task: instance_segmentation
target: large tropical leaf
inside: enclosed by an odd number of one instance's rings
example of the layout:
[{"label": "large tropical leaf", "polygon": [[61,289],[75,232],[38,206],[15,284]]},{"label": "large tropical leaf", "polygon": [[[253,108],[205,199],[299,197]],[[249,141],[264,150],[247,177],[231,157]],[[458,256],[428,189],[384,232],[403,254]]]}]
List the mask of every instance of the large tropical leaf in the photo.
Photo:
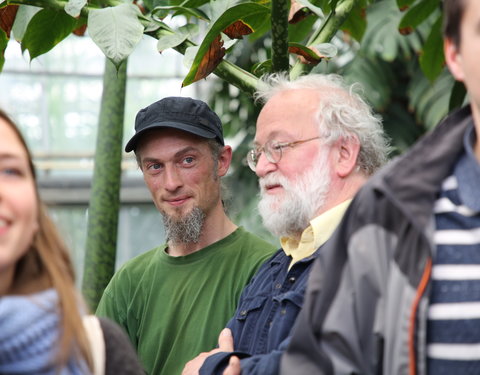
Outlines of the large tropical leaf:
[{"label": "large tropical leaf", "polygon": [[64,9],[66,13],[73,17],[78,17],[80,14],[82,8],[87,4],[87,0],[69,0]]},{"label": "large tropical leaf", "polygon": [[376,54],[386,61],[392,61],[402,54],[406,58],[411,58],[421,45],[419,39],[420,35],[417,33],[413,33],[407,36],[401,35],[398,30],[398,25],[402,16],[402,12],[397,8],[395,0],[384,0],[374,4],[368,8],[367,17],[368,27],[363,37],[361,47],[367,54],[372,55]]},{"label": "large tropical leaf", "polygon": [[350,14],[344,22],[341,29],[345,31],[349,34],[356,40],[359,42],[361,41],[365,32],[367,28],[366,15],[364,4],[360,0],[354,7]]},{"label": "large tropical leaf", "polygon": [[464,105],[467,94],[465,86],[463,83],[464,82],[456,81],[452,89],[449,102],[449,111],[451,111]]},{"label": "large tropical leaf", "polygon": [[88,27],[91,38],[110,60],[114,63],[117,68],[131,53],[142,38],[144,28],[137,17],[141,15],[140,9],[135,5],[131,4],[122,4],[118,6],[95,10],[90,10],[88,17]]},{"label": "large tropical leaf", "polygon": [[6,34],[1,28],[0,31],[0,72],[2,71],[5,61],[4,53],[8,43],[9,39]]},{"label": "large tropical leaf", "polygon": [[33,16],[41,10],[41,8],[32,6],[21,5],[18,10],[16,16],[14,24],[12,30],[12,32],[16,41],[21,42],[22,40],[28,25]]},{"label": "large tropical leaf", "polygon": [[5,31],[7,38],[10,38],[10,33],[15,20],[16,14],[18,10],[18,5],[8,5],[8,6],[1,8],[0,9],[0,30],[1,28],[4,32]]},{"label": "large tropical leaf", "polygon": [[399,29],[407,29],[412,30],[418,26],[430,17],[434,11],[439,9],[440,0],[421,0],[416,3],[406,12],[401,20],[399,25]]},{"label": "large tropical leaf", "polygon": [[215,22],[210,25],[205,37],[199,47],[191,67],[184,80],[181,86],[186,86],[196,81],[197,73],[201,65],[203,58],[210,49],[210,47],[214,41],[227,26],[238,20],[255,15],[258,17],[264,17],[269,13],[269,9],[262,5],[250,2],[237,4],[227,10],[217,18]]},{"label": "large tropical leaf", "polygon": [[173,11],[177,15],[193,16],[197,18],[205,21],[209,21],[208,16],[204,12],[199,9],[189,7],[181,6],[157,6],[152,11],[152,15],[157,17],[162,18],[166,17],[169,13]]},{"label": "large tropical leaf", "polygon": [[400,10],[404,10],[409,9],[409,7],[417,0],[397,0],[397,4],[400,9]]},{"label": "large tropical leaf", "polygon": [[424,45],[423,52],[420,58],[420,65],[426,77],[433,81],[440,75],[445,64],[445,59],[443,49],[443,41],[441,29],[442,27],[443,17],[440,15],[432,27],[429,35]]},{"label": "large tropical leaf", "polygon": [[157,48],[160,53],[169,48],[173,48],[183,43],[185,40],[190,38],[195,35],[198,31],[198,25],[192,24],[188,24],[183,26],[178,29],[173,33],[168,35],[164,35],[158,38]]},{"label": "large tropical leaf", "polygon": [[65,13],[64,11],[57,11],[49,9],[43,9],[35,14],[29,22],[22,40],[22,51],[28,50],[30,57],[32,60],[38,56],[43,54],[49,51],[70,34],[78,25],[79,21]]},{"label": "large tropical leaf", "polygon": [[436,81],[432,83],[426,78],[419,69],[412,79],[409,88],[409,106],[415,112],[417,120],[425,125],[429,129],[435,127],[442,118],[448,113],[449,107],[450,94],[454,84],[454,80],[449,71],[445,68],[442,73]]},{"label": "large tropical leaf", "polygon": [[396,76],[393,70],[394,66],[390,63],[375,57],[370,57],[359,54],[344,68],[343,74],[350,83],[359,82],[363,88],[363,93],[367,100],[377,111],[381,112],[386,111],[391,101],[392,91],[396,84]]}]

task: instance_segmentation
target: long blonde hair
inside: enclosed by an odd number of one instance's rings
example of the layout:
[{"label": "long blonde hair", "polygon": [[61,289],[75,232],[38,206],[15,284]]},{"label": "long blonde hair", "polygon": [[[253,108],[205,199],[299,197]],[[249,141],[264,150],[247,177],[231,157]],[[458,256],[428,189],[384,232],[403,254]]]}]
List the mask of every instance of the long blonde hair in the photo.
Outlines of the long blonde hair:
[{"label": "long blonde hair", "polygon": [[[38,221],[39,227],[27,252],[17,263],[13,283],[14,290],[21,290],[25,288],[31,292],[38,292],[47,288],[53,288],[57,291],[59,300],[60,327],[61,337],[58,354],[58,369],[64,366],[73,355],[78,359],[82,358],[86,361],[88,366],[92,370],[92,360],[86,333],[83,327],[80,309],[86,310],[86,306],[76,288],[74,269],[67,249],[39,196],[38,187],[35,185],[36,197],[38,204]],[[10,124],[24,148],[28,157],[31,172],[36,183],[36,175],[31,154],[25,141],[17,126],[7,114],[0,109],[0,117]]]}]

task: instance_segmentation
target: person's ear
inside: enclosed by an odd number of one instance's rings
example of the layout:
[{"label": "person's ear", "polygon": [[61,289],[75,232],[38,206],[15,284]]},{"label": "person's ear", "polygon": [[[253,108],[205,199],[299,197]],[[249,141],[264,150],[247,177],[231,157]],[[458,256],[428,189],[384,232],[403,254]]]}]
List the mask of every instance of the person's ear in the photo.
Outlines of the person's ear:
[{"label": "person's ear", "polygon": [[459,48],[451,39],[444,39],[444,53],[446,62],[449,69],[452,74],[456,80],[460,81],[464,81],[464,77],[462,57],[460,53]]},{"label": "person's ear", "polygon": [[232,150],[231,146],[228,146],[228,145],[223,147],[222,151],[220,153],[218,160],[218,176],[223,177],[227,173],[231,163],[232,157]]},{"label": "person's ear", "polygon": [[334,168],[337,175],[342,178],[346,177],[352,173],[356,167],[357,163],[357,159],[360,151],[360,144],[357,138],[349,137],[347,138],[342,138],[336,142],[334,146],[335,152]]}]

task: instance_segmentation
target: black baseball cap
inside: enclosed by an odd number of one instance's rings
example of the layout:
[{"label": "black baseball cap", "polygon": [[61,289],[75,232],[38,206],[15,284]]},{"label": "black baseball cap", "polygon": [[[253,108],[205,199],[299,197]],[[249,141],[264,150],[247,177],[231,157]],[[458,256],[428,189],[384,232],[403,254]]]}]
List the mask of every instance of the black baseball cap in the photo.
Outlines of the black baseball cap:
[{"label": "black baseball cap", "polygon": [[136,149],[137,143],[139,139],[147,130],[165,127],[179,129],[199,136],[204,138],[215,139],[222,145],[224,145],[223,131],[221,121],[215,112],[213,112],[205,102],[187,97],[166,97],[140,110],[136,116],[135,125],[135,135],[126,143],[125,151],[129,152]]}]

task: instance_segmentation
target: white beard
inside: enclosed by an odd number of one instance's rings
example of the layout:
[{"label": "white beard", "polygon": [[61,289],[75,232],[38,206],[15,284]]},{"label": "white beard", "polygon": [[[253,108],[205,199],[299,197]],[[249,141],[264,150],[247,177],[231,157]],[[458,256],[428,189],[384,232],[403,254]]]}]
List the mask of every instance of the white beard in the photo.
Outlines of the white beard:
[{"label": "white beard", "polygon": [[[315,217],[317,212],[323,207],[331,184],[330,167],[328,162],[329,148],[324,148],[313,162],[311,167],[301,174],[297,176],[297,180],[292,182],[279,173],[271,173],[259,180],[261,197],[258,207],[264,226],[273,234],[279,237],[292,236],[297,235],[307,228],[311,220]],[[266,194],[265,185],[280,184],[283,189],[283,193],[274,195]]]}]

